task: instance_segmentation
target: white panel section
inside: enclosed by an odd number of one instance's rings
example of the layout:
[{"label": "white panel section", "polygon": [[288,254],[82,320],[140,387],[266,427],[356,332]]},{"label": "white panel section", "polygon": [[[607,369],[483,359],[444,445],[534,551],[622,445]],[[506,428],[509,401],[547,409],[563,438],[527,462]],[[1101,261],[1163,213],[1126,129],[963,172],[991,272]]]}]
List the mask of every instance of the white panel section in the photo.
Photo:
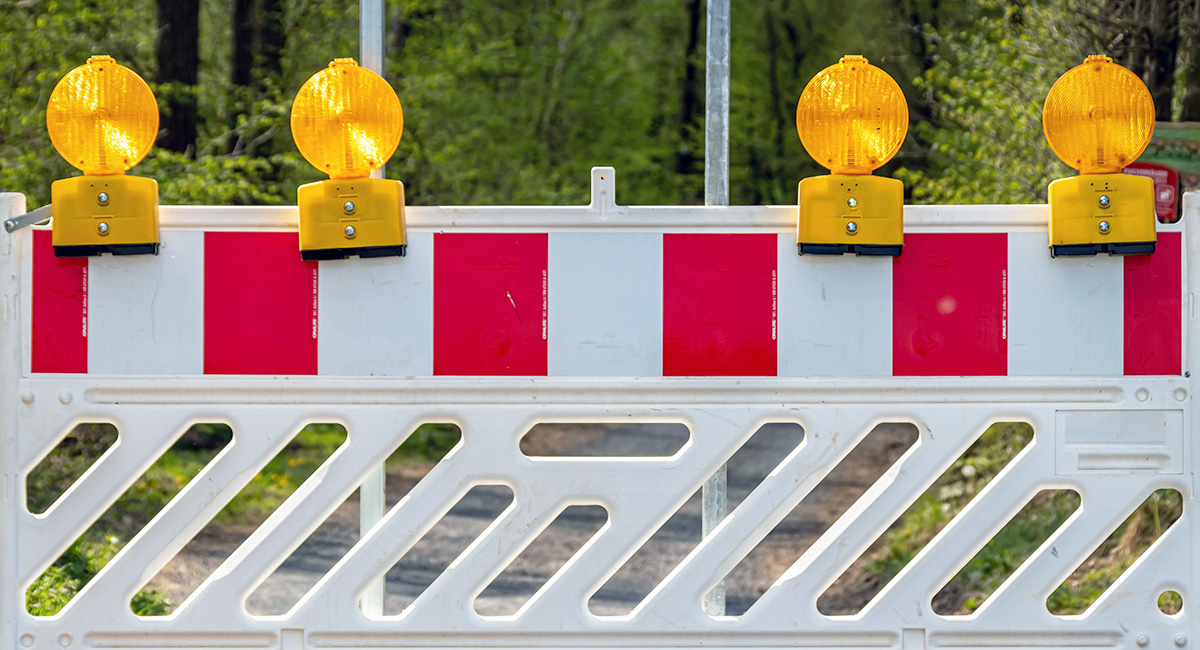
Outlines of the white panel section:
[{"label": "white panel section", "polygon": [[1009,270],[1008,301],[1009,345],[1008,368],[1011,376],[1121,375],[1123,370],[1123,258],[1119,256],[1067,257],[1050,258],[1045,232],[1016,232],[1009,235]]},{"label": "white panel section", "polygon": [[783,376],[890,376],[892,372],[892,257],[798,255],[794,233],[779,234],[778,265],[778,375]]},{"label": "white panel section", "polygon": [[431,376],[433,371],[433,234],[428,232],[408,232],[407,256],[365,259],[357,258],[320,262],[318,308],[318,373],[324,375]]},{"label": "white panel section", "polygon": [[662,235],[658,233],[553,233],[549,235],[549,289],[548,374],[552,376],[662,376]]},{"label": "white panel section", "polygon": [[107,254],[90,258],[88,270],[88,370],[94,374],[201,374],[203,370],[203,296],[204,232],[190,230],[162,230],[159,255],[112,256]]},{"label": "white panel section", "polygon": [[1122,474],[1140,470],[1160,473],[1177,474],[1182,472],[1184,419],[1182,410],[1084,410],[1080,411],[1058,411],[1056,415],[1057,444],[1056,472],[1060,474],[1098,473],[1107,474]]}]

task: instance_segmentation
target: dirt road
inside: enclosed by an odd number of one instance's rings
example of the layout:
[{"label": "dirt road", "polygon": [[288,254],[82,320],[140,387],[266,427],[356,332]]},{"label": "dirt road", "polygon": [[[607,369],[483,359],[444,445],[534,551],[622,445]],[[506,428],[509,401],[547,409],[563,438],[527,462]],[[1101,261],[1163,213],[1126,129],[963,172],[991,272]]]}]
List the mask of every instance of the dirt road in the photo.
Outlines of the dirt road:
[{"label": "dirt road", "polygon": [[[889,424],[878,427],[727,577],[728,614],[741,614],[915,441],[916,431],[909,425]],[[512,500],[508,488],[489,486],[472,489],[386,576],[385,614],[398,614],[419,595]],[[487,616],[515,612],[605,522],[605,510],[596,506],[574,506],[568,509],[507,568],[476,600],[476,610]],[[589,606],[598,616],[629,612],[698,543],[700,536],[700,498],[697,492],[592,599]],[[358,499],[352,496],[247,600],[251,614],[284,614],[358,539]],[[574,455],[671,455],[688,435],[668,425],[609,425],[604,428],[577,425],[549,430],[527,438],[523,450],[534,455],[570,451]],[[207,529],[149,585],[164,592],[173,603],[181,603],[254,529],[250,527],[227,526]],[[758,483],[799,444],[804,434],[797,425],[766,425],[729,461],[729,512],[733,511]],[[429,468],[425,465],[408,465],[388,474],[388,505],[400,500]]]}]

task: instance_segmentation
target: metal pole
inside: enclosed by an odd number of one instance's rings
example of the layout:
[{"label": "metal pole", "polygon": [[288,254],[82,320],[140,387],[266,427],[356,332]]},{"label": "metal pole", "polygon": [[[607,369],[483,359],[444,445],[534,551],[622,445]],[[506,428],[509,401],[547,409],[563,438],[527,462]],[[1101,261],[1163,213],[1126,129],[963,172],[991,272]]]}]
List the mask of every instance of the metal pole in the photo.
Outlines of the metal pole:
[{"label": "metal pole", "polygon": [[[705,175],[705,206],[728,206],[728,144],[729,122],[730,56],[730,0],[707,0],[706,67]],[[702,488],[702,536],[707,537],[727,515],[727,468],[723,464]],[[705,613],[711,616],[724,616],[726,608],[725,585],[722,580],[704,597],[703,606]]]},{"label": "metal pole", "polygon": [[728,192],[728,173],[729,165],[728,150],[729,128],[730,58],[730,0],[708,0],[707,9],[705,153],[705,206],[725,206],[729,205]]},{"label": "metal pole", "polygon": [[[360,64],[383,77],[384,51],[384,0],[360,0]],[[365,535],[383,518],[386,502],[386,464],[380,464],[364,480],[360,488],[360,537]],[[369,616],[383,616],[385,576],[381,576],[367,588],[363,602],[363,612]],[[384,178],[384,170],[383,165],[371,174],[372,178]]]},{"label": "metal pole", "polygon": [[[360,0],[360,65],[384,77],[384,47],[385,13],[383,0]],[[371,174],[372,178],[384,178],[384,167],[382,166]]]}]

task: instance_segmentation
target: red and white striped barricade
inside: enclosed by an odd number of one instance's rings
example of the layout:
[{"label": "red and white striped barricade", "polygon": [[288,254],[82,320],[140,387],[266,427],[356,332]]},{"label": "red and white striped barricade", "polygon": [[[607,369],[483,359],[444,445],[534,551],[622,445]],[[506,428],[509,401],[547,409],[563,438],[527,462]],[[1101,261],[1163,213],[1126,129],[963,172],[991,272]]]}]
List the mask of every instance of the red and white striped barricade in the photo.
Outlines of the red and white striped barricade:
[{"label": "red and white striped barricade", "polygon": [[[163,207],[161,255],[56,259],[46,228],[19,229],[1,243],[0,396],[0,646],[34,648],[597,648],[601,647],[824,648],[1165,648],[1200,643],[1200,591],[1194,475],[1198,454],[1190,432],[1197,359],[1195,305],[1198,197],[1187,196],[1183,221],[1160,227],[1153,256],[1050,258],[1044,205],[906,207],[905,249],[899,258],[797,256],[794,207],[631,207],[616,205],[613,169],[597,168],[590,205],[578,207],[410,207],[407,257],[301,262],[293,207]],[[992,422],[1015,420],[1033,425],[1035,440],[857,616],[822,616],[815,600]],[[343,422],[349,440],[171,616],[139,619],[128,602],[305,423]],[[283,616],[251,617],[244,600],[421,422],[458,422],[464,440]],[[700,606],[705,594],[880,422],[912,422],[920,438],[743,616],[711,617]],[[764,422],[798,422],[805,441],[627,616],[596,616],[586,601]],[[23,592],[188,426],[197,421],[230,423],[235,439],[56,616],[27,615]],[[511,486],[516,501],[400,616],[366,615],[359,597],[473,485]],[[1071,488],[1081,495],[1080,510],[971,616],[938,616],[931,607],[932,595],[1042,488]],[[1055,616],[1045,599],[1154,489],[1178,489],[1187,504],[1181,518],[1082,616]],[[475,597],[565,506],[601,504],[610,521],[515,616],[483,617],[471,606]],[[536,422],[683,422],[692,436],[680,452],[668,458],[529,459],[516,444]],[[117,444],[44,514],[25,508],[25,475],[79,422],[111,422],[121,431]],[[1161,614],[1154,601],[1166,589],[1184,595],[1184,615]],[[21,214],[24,199],[0,195],[0,214]]]}]

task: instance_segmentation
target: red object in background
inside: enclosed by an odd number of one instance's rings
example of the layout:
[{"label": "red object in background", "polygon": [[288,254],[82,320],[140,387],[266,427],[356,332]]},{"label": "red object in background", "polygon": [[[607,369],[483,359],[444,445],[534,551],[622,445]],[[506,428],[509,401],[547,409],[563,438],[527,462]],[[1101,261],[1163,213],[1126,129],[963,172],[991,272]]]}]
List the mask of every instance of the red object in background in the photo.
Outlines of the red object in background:
[{"label": "red object in background", "polygon": [[663,376],[774,376],[777,372],[776,314],[778,236],[771,234],[668,234],[663,235]]},{"label": "red object in background", "polygon": [[434,375],[546,375],[548,362],[547,336],[548,320],[548,235],[544,233],[435,233],[434,238]]},{"label": "red object in background", "polygon": [[301,261],[297,234],[270,232],[206,232],[205,236],[204,299],[204,370],[205,374],[312,375],[317,374],[317,297],[318,263]]},{"label": "red object in background", "polygon": [[1178,209],[1179,175],[1177,171],[1163,164],[1144,162],[1136,162],[1127,166],[1123,171],[1128,174],[1149,177],[1154,181],[1155,204],[1156,217],[1159,221],[1165,223],[1173,223],[1179,220],[1180,214]]},{"label": "red object in background", "polygon": [[898,376],[979,376],[1007,374],[1007,235],[1003,233],[976,233],[919,234],[907,233],[903,255],[894,259],[893,267],[893,375]]}]

